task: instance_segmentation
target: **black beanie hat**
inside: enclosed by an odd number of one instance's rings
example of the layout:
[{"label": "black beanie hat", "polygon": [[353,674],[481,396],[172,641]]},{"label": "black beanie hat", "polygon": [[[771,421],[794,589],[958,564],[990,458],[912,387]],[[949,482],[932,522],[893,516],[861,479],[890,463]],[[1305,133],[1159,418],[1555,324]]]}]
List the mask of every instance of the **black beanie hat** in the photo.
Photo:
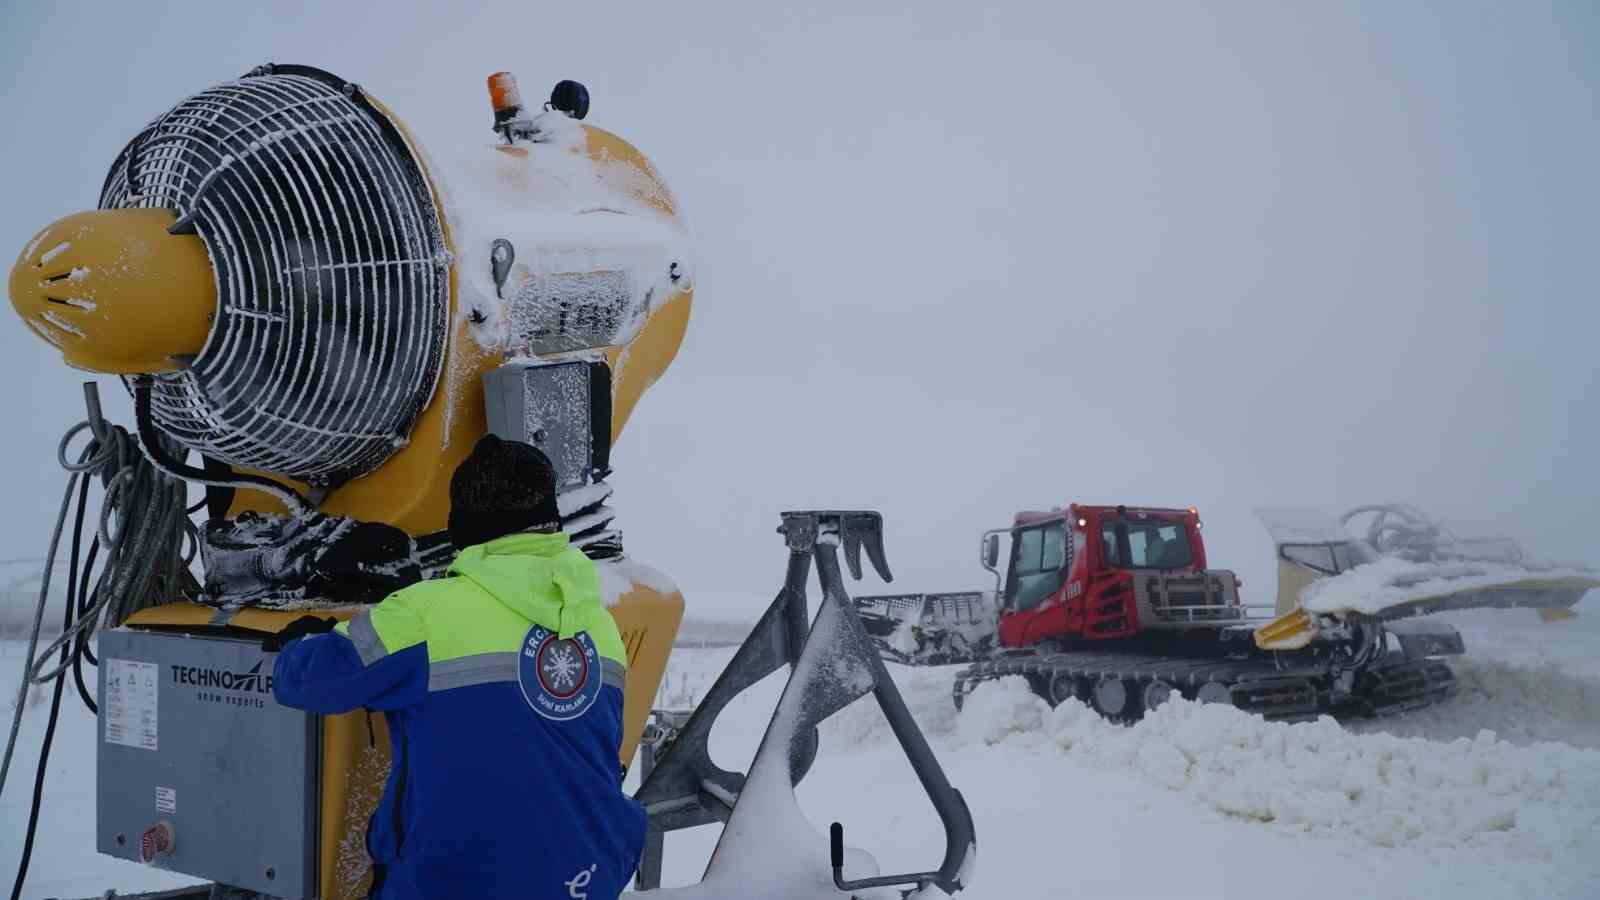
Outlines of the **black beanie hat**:
[{"label": "black beanie hat", "polygon": [[450,488],[449,536],[454,547],[460,549],[533,528],[559,525],[560,517],[556,499],[554,468],[547,456],[537,448],[521,442],[503,440],[491,434],[481,439],[453,475]]}]

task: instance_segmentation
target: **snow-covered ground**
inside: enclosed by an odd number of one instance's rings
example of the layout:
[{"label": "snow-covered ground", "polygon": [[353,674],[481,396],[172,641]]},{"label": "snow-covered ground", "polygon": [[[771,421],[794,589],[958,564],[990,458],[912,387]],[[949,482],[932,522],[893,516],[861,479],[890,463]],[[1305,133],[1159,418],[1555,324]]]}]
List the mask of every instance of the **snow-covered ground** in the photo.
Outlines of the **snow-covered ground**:
[{"label": "snow-covered ground", "polygon": [[[1332,723],[1268,724],[1224,708],[1173,704],[1133,727],[1110,726],[1076,705],[1051,711],[1015,683],[986,686],[959,715],[949,702],[950,670],[891,668],[954,784],[965,793],[978,827],[980,865],[966,897],[1011,900],[1071,896],[1249,898],[1600,898],[1600,597],[1589,596],[1577,621],[1545,624],[1527,611],[1476,611],[1448,616],[1466,635],[1470,656],[1454,662],[1464,684],[1459,698],[1416,715],[1342,728]],[[822,754],[797,793],[820,837],[813,851],[825,861],[827,823],[844,821],[851,843],[873,853],[885,872],[933,868],[943,848],[938,822],[869,698],[824,723]],[[93,721],[70,696],[52,757],[40,843],[25,897],[88,896],[100,891],[176,884],[171,876],[93,854]],[[726,768],[746,768],[783,684],[775,675],[729,706],[713,739],[713,755]],[[30,707],[13,782],[0,800],[0,870],[9,871],[18,853],[46,699]],[[682,705],[701,695],[734,650],[702,647],[677,650],[661,700]],[[718,833],[708,826],[667,838],[667,886],[696,882]],[[18,646],[0,643],[0,673],[20,667]]]}]

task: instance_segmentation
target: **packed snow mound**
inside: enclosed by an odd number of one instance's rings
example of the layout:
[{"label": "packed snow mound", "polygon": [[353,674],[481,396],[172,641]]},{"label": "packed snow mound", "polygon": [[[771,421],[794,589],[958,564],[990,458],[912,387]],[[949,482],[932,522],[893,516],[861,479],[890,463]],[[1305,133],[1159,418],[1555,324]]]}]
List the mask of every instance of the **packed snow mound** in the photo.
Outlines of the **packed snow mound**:
[{"label": "packed snow mound", "polygon": [[[1487,727],[1501,740],[1522,746],[1552,741],[1600,751],[1600,669],[1580,670],[1566,654],[1551,658],[1531,658],[1526,662],[1470,656],[1454,658],[1449,662],[1458,679],[1458,694],[1444,703],[1398,716],[1344,722],[1345,729],[1358,734],[1380,733],[1442,741],[1474,737]],[[960,667],[891,667],[902,695],[925,734],[932,738],[949,738],[967,745],[982,744],[984,734],[993,733],[1018,745],[1033,743],[1044,747],[1044,738],[1022,737],[1031,720],[1028,710],[989,710],[985,704],[958,714],[951,699],[951,678]],[[826,720],[820,728],[830,747],[854,748],[883,747],[893,743],[893,734],[869,697]],[[1489,645],[1474,632],[1467,641],[1473,649]],[[1024,716],[1020,723],[1006,717]]]},{"label": "packed snow mound", "polygon": [[1120,772],[1182,793],[1224,815],[1324,837],[1352,839],[1375,846],[1467,849],[1532,860],[1584,860],[1600,872],[1600,752],[1549,742],[1521,748],[1484,729],[1473,737],[1441,742],[1382,734],[1355,735],[1328,718],[1309,723],[1272,723],[1227,706],[1172,700],[1130,727],[1111,724],[1075,700],[1052,709],[1030,691],[1023,678],[981,684],[968,700],[957,727],[957,742],[972,745],[1021,745],[1077,758],[1107,772]]},{"label": "packed snow mound", "polygon": [[1450,665],[1457,678],[1458,694],[1444,703],[1398,716],[1345,722],[1346,728],[1359,733],[1384,732],[1398,736],[1447,740],[1475,737],[1482,728],[1492,729],[1500,739],[1521,745],[1552,741],[1600,751],[1600,677],[1573,671],[1569,663],[1553,660],[1519,663],[1468,656],[1451,659]]},{"label": "packed snow mound", "polygon": [[1572,579],[1588,580],[1600,586],[1600,572],[1568,568],[1535,569],[1483,562],[1415,563],[1396,557],[1386,557],[1339,574],[1314,581],[1300,591],[1301,606],[1312,612],[1327,613],[1350,611],[1372,614],[1409,601],[1452,592],[1493,587],[1530,580],[1549,581]]}]

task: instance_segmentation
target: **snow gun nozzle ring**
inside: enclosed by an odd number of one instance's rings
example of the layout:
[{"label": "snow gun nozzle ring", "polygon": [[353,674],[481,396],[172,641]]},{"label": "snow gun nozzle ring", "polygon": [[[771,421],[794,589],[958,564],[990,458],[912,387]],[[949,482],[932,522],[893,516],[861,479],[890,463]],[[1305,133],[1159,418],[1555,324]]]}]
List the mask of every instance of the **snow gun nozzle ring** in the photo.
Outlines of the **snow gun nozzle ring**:
[{"label": "snow gun nozzle ring", "polygon": [[783,523],[779,529],[792,553],[808,554],[820,546],[843,546],[847,565],[854,580],[862,580],[861,552],[864,546],[874,569],[883,581],[892,583],[892,575],[885,554],[882,515],[875,510],[810,510],[806,511],[788,511],[781,514]]}]

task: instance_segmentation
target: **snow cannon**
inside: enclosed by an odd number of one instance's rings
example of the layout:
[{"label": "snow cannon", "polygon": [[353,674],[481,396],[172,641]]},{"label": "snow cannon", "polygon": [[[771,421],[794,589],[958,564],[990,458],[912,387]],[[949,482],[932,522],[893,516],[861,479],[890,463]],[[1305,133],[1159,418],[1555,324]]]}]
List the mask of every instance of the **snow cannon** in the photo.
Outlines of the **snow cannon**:
[{"label": "snow cannon", "polygon": [[[98,585],[64,639],[77,665],[99,626],[101,770],[97,832],[100,851],[146,862],[278,897],[365,897],[366,866],[352,864],[388,765],[382,716],[311,717],[275,705],[261,639],[314,607],[344,618],[406,584],[441,573],[453,556],[446,529],[450,476],[486,432],[540,446],[556,466],[564,529],[596,562],[630,655],[621,762],[631,762],[682,616],[683,597],[669,579],[626,556],[610,502],[611,450],[639,399],[672,362],[686,330],[694,290],[688,233],[673,196],[647,158],[621,137],[586,123],[588,91],[563,81],[542,110],[527,110],[509,73],[491,75],[485,132],[466,153],[430,155],[402,120],[360,86],[310,66],[266,65],[178,102],[133,137],[112,162],[95,208],[50,223],[25,246],[10,275],[11,301],[26,325],[80,370],[119,376],[135,402],[132,433],[105,422],[91,389],[87,445],[73,471],[107,484]],[[205,525],[184,515],[190,486],[204,491]],[[240,840],[238,811],[246,809],[255,840]],[[140,840],[158,826],[169,841]]]},{"label": "snow cannon", "polygon": [[[604,473],[609,449],[641,395],[670,365],[685,332],[693,292],[686,233],[671,193],[642,154],[624,140],[553,109],[527,119],[519,106],[496,110],[502,141],[440,163],[426,156],[400,119],[360,88],[314,68],[268,65],[178,103],[135,136],[113,162],[96,209],[53,222],[26,245],[10,276],[11,301],[24,322],[77,368],[123,376],[135,393],[149,393],[152,424],[203,459],[274,478],[320,512],[391,524],[415,536],[443,530],[448,476],[487,427],[483,376],[512,360],[603,362],[604,399],[588,472],[570,471],[573,483]],[[285,510],[281,495],[240,499],[253,508]]]}]

